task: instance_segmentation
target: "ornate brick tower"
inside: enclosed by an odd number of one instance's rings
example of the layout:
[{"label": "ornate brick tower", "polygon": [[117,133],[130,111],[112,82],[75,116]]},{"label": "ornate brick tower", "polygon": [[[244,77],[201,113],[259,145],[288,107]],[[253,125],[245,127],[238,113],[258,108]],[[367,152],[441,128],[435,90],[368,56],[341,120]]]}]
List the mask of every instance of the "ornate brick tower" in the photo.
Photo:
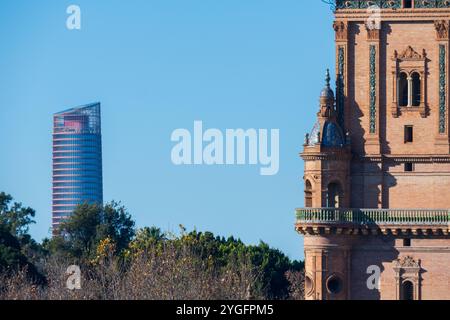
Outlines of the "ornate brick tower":
[{"label": "ornate brick tower", "polygon": [[449,52],[450,1],[436,0],[348,0],[336,0],[334,29],[336,33],[336,99],[330,87],[328,74],[325,88],[321,92],[318,119],[311,133],[306,135],[302,158],[305,164],[305,208],[297,210],[296,230],[304,236],[306,265],[306,299],[450,299],[450,198],[448,194],[450,189]]}]

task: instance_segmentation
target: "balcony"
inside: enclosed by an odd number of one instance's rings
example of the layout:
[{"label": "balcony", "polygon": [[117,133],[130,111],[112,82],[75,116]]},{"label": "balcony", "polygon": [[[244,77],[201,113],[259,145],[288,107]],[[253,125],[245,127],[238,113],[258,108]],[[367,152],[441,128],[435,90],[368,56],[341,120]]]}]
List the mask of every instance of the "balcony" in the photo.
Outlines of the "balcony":
[{"label": "balcony", "polygon": [[319,234],[324,233],[328,234],[332,233],[361,234],[365,235],[372,234],[390,234],[397,235],[401,234],[408,235],[448,235],[450,226],[450,210],[416,209],[346,209],[324,208],[305,208],[296,210],[297,217],[296,228],[298,232],[305,234]]}]

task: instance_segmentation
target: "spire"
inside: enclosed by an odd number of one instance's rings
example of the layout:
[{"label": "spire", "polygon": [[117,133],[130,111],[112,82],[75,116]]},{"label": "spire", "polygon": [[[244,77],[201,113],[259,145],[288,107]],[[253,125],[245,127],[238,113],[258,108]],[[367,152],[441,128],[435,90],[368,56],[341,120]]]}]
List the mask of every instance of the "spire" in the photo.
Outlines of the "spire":
[{"label": "spire", "polygon": [[330,88],[330,79],[331,81],[329,69],[327,69],[326,74],[326,79],[325,77],[326,83],[326,87],[329,88]]},{"label": "spire", "polygon": [[334,95],[333,91],[330,86],[330,81],[331,79],[329,69],[327,69],[326,73],[325,82],[325,86],[322,90],[321,92],[319,102],[320,100],[320,112],[319,112],[322,117],[330,118],[330,117],[334,116],[334,104],[335,102]]}]

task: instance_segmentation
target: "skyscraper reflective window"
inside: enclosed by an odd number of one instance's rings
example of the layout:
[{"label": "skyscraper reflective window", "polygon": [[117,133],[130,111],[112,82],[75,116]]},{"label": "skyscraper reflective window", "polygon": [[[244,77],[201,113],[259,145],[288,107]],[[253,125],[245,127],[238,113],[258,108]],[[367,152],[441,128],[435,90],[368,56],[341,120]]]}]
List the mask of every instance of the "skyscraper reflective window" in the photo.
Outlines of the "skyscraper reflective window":
[{"label": "skyscraper reflective window", "polygon": [[53,121],[53,181],[52,226],[54,233],[61,222],[70,217],[77,205],[84,203],[103,203],[102,162],[101,125],[100,102],[70,109],[54,114]]}]

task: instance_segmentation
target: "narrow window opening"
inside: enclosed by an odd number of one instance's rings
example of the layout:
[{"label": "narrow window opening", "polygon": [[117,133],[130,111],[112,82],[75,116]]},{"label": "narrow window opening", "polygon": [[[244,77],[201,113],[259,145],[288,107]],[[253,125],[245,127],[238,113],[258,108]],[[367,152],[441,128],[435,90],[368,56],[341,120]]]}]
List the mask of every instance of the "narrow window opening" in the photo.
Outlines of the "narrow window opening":
[{"label": "narrow window opening", "polygon": [[412,172],[414,171],[414,167],[413,163],[405,163],[404,166],[404,171],[407,172]]},{"label": "narrow window opening", "polygon": [[405,126],[404,133],[404,139],[405,143],[412,143],[413,141],[413,126]]},{"label": "narrow window opening", "polygon": [[421,98],[421,82],[420,75],[417,73],[413,73],[412,78],[412,106],[416,107],[420,106]]},{"label": "narrow window opening", "polygon": [[406,73],[402,72],[400,75],[399,82],[399,104],[401,107],[405,107],[408,106],[408,78]]},{"label": "narrow window opening", "polygon": [[341,185],[338,183],[331,183],[328,185],[327,200],[327,207],[330,208],[341,208],[342,204],[343,193]]},{"label": "narrow window opening", "polygon": [[307,208],[311,208],[312,206],[312,186],[309,180],[306,180],[305,187],[305,207]]},{"label": "narrow window opening", "polygon": [[414,300],[414,286],[412,282],[410,281],[405,281],[402,285],[402,300]]},{"label": "narrow window opening", "polygon": [[403,240],[403,246],[406,247],[411,247],[411,240],[410,238],[406,238],[404,239]]},{"label": "narrow window opening", "polygon": [[404,0],[404,8],[412,8],[412,0]]}]

